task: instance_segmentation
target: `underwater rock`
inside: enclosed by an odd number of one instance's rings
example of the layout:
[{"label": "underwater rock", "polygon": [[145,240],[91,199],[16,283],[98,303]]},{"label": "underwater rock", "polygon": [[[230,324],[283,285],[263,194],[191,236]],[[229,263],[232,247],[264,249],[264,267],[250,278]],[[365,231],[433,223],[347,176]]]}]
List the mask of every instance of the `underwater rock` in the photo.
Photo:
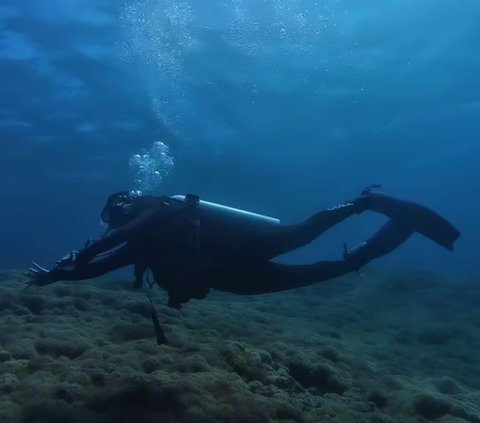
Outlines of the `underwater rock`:
[{"label": "underwater rock", "polygon": [[450,404],[442,398],[440,398],[428,393],[422,393],[417,395],[414,399],[414,408],[417,414],[427,419],[433,420],[448,414],[451,408]]},{"label": "underwater rock", "polygon": [[148,302],[144,301],[128,301],[124,306],[124,308],[132,313],[135,313],[140,315],[146,318],[146,319],[150,319],[151,317],[151,310],[150,305]]},{"label": "underwater rock", "polygon": [[107,379],[107,374],[104,370],[100,369],[91,369],[86,373],[89,375],[91,382],[94,386],[100,387],[104,387],[106,385]]},{"label": "underwater rock", "polygon": [[471,423],[480,423],[480,415],[468,410],[465,406],[457,404],[456,405],[452,405],[452,406],[449,412],[449,416],[447,417],[454,416],[459,418],[455,420],[462,419],[461,422],[463,423],[463,421],[467,421]]},{"label": "underwater rock", "polygon": [[[200,355],[196,355],[188,357],[183,357],[173,363],[168,369],[172,371],[177,371],[181,373],[195,373],[206,372],[210,369],[204,358]],[[148,363],[147,366],[148,369]]]},{"label": "underwater rock", "polygon": [[69,369],[68,378],[67,376],[66,381],[70,384],[83,386],[87,386],[91,381],[91,379],[87,369],[74,367],[76,368]]},{"label": "underwater rock", "polygon": [[10,293],[3,293],[0,297],[0,313],[4,311],[10,311],[16,308],[17,303],[17,299],[16,296]]},{"label": "underwater rock", "polygon": [[30,295],[25,294],[20,296],[20,300],[21,302],[32,314],[37,315],[41,313],[45,307],[46,305],[46,300],[42,297],[38,295],[34,295],[30,294]]},{"label": "underwater rock", "polygon": [[46,339],[40,339],[35,342],[35,348],[39,354],[45,354],[50,355],[54,357],[58,357],[63,356],[73,359],[81,355],[87,350],[88,346],[84,344],[73,341],[64,341],[57,339],[48,338]]},{"label": "underwater rock", "polygon": [[98,422],[94,415],[87,410],[76,408],[59,400],[47,400],[30,404],[23,408],[21,418],[21,423],[86,423],[84,422],[94,423]]},{"label": "underwater rock", "polygon": [[303,416],[301,411],[293,406],[287,403],[283,403],[278,406],[275,415],[276,420],[283,423],[302,423],[306,421],[305,417]]},{"label": "underwater rock", "polygon": [[461,391],[461,389],[457,382],[453,379],[449,377],[445,377],[438,380],[437,380],[435,384],[439,392],[443,394],[455,394]]},{"label": "underwater rock", "polygon": [[53,358],[47,355],[43,356],[37,356],[32,359],[28,361],[26,366],[28,371],[28,373],[35,373],[35,372],[49,367],[53,360]]},{"label": "underwater rock", "polygon": [[54,285],[53,290],[54,294],[58,297],[73,296],[75,292],[75,288],[73,286],[65,284],[60,284],[62,285]]},{"label": "underwater rock", "polygon": [[367,397],[367,400],[373,403],[374,403],[377,408],[385,408],[388,404],[388,398],[386,394],[378,390],[377,390],[370,392]]},{"label": "underwater rock", "polygon": [[73,300],[73,304],[75,308],[79,311],[87,311],[89,307],[89,306],[88,302],[85,299],[81,298],[76,298]]},{"label": "underwater rock", "polygon": [[12,356],[11,356],[10,352],[9,352],[5,350],[0,346],[0,363],[11,360]]},{"label": "underwater rock", "polygon": [[147,373],[151,373],[155,371],[160,369],[162,365],[162,362],[158,359],[154,357],[150,357],[148,358],[142,362],[142,367],[146,374]]},{"label": "underwater rock", "polygon": [[17,279],[16,278],[16,272],[5,271],[1,271],[0,274],[0,283],[5,282],[6,282]]},{"label": "underwater rock", "polygon": [[124,422],[138,421],[149,422],[161,417],[165,419],[179,419],[183,412],[187,407],[184,390],[178,385],[174,386],[164,385],[164,386],[142,383],[132,383],[112,389],[108,389],[95,394],[88,402],[87,406],[92,410],[98,413],[108,415],[111,421]]},{"label": "underwater rock", "polygon": [[14,359],[31,359],[36,356],[36,352],[32,340],[28,339],[18,339],[14,341],[16,342],[9,343],[9,349],[10,353]]},{"label": "underwater rock", "polygon": [[98,297],[103,305],[115,308],[119,307],[121,303],[120,301],[117,297],[114,292],[103,292]]},{"label": "underwater rock", "polygon": [[442,328],[430,328],[422,331],[417,334],[417,339],[422,343],[428,345],[442,345],[448,343],[453,337],[452,331]]},{"label": "underwater rock", "polygon": [[243,343],[237,342],[230,342],[218,352],[230,369],[237,373],[241,378],[247,382],[258,380],[263,382],[267,381],[270,372],[274,372],[273,365],[273,361],[271,355],[265,351],[255,349]]},{"label": "underwater rock", "polygon": [[56,389],[54,393],[55,398],[62,400],[68,403],[72,403],[73,402],[82,395],[84,390],[81,385],[73,383],[66,383],[59,385]]},{"label": "underwater rock", "polygon": [[335,369],[324,363],[313,366],[301,361],[290,362],[289,367],[290,375],[296,380],[305,388],[316,388],[321,393],[335,393],[341,395],[348,389],[348,384],[340,377]]},{"label": "underwater rock", "polygon": [[112,327],[109,332],[111,340],[114,342],[125,342],[137,340],[141,339],[146,338],[154,337],[154,330],[152,324],[144,322],[140,323],[120,323]]},{"label": "underwater rock", "polygon": [[321,352],[321,356],[335,363],[339,361],[340,359],[340,355],[337,350],[336,350],[332,347],[325,347]]},{"label": "underwater rock", "polygon": [[10,373],[8,373],[0,375],[0,392],[6,393],[8,394],[14,391],[18,383],[18,379],[15,375]]}]

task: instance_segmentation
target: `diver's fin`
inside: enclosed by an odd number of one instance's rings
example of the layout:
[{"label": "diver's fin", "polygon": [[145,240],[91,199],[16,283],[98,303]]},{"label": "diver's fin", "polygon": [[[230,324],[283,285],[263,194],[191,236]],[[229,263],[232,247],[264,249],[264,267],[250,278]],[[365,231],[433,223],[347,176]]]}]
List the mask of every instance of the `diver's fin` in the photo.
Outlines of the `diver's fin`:
[{"label": "diver's fin", "polygon": [[344,259],[352,268],[352,270],[358,270],[372,260],[385,255],[391,252],[397,248],[402,244],[414,233],[414,229],[408,225],[398,220],[391,219],[386,223],[371,237],[367,240],[350,249],[344,243]]},{"label": "diver's fin", "polygon": [[383,214],[394,220],[399,221],[432,240],[450,251],[454,251],[454,243],[460,235],[460,231],[444,218],[436,212],[426,207],[413,202],[398,199],[373,191],[369,191],[366,195],[369,199],[369,209]]}]

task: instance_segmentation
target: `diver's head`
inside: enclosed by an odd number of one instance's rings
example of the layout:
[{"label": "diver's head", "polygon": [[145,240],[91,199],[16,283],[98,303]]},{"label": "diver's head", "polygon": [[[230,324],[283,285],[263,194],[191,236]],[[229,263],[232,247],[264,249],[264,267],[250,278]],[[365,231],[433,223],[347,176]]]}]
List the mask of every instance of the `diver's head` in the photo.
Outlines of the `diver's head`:
[{"label": "diver's head", "polygon": [[127,223],[136,217],[133,206],[135,201],[141,194],[135,191],[121,191],[113,194],[109,196],[105,205],[101,213],[101,220],[104,224],[108,225],[109,229],[115,229]]}]

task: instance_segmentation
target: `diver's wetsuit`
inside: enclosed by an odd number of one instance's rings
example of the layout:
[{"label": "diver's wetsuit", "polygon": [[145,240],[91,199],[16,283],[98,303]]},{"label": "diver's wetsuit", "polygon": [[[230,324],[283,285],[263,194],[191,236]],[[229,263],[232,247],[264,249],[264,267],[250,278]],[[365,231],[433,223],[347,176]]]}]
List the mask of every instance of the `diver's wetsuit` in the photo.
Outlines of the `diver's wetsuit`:
[{"label": "diver's wetsuit", "polygon": [[[418,228],[406,218],[397,219],[395,208],[378,210],[392,218],[358,250],[346,255],[344,260],[319,262],[306,265],[289,265],[272,262],[273,258],[310,243],[330,228],[351,216],[367,209],[375,209],[371,201],[366,205],[356,201],[322,211],[300,224],[284,226],[274,226],[253,230],[229,226],[202,215],[194,207],[173,201],[165,196],[158,206],[145,210],[137,218],[80,252],[74,269],[56,268],[50,272],[54,280],[80,280],[95,277],[123,267],[141,262],[143,267],[151,269],[156,280],[169,294],[169,305],[176,307],[192,298],[205,298],[210,288],[241,294],[257,294],[274,292],[301,287],[333,278],[358,269],[373,259],[389,253],[409,238]],[[448,227],[448,246],[460,235],[453,227]],[[427,216],[443,219],[428,209],[421,208],[428,211]]]}]

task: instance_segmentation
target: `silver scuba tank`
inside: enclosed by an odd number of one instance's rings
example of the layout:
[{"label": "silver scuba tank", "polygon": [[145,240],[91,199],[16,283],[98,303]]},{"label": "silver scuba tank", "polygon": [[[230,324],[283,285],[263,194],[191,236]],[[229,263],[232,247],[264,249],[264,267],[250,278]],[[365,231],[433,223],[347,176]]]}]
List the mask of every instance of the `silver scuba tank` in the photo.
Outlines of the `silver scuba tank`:
[{"label": "silver scuba tank", "polygon": [[276,218],[255,213],[203,200],[201,200],[199,196],[191,194],[185,195],[176,195],[169,197],[175,200],[180,201],[193,206],[198,207],[199,212],[219,221],[223,221],[225,223],[232,222],[251,227],[264,227],[280,225],[280,220]]}]

